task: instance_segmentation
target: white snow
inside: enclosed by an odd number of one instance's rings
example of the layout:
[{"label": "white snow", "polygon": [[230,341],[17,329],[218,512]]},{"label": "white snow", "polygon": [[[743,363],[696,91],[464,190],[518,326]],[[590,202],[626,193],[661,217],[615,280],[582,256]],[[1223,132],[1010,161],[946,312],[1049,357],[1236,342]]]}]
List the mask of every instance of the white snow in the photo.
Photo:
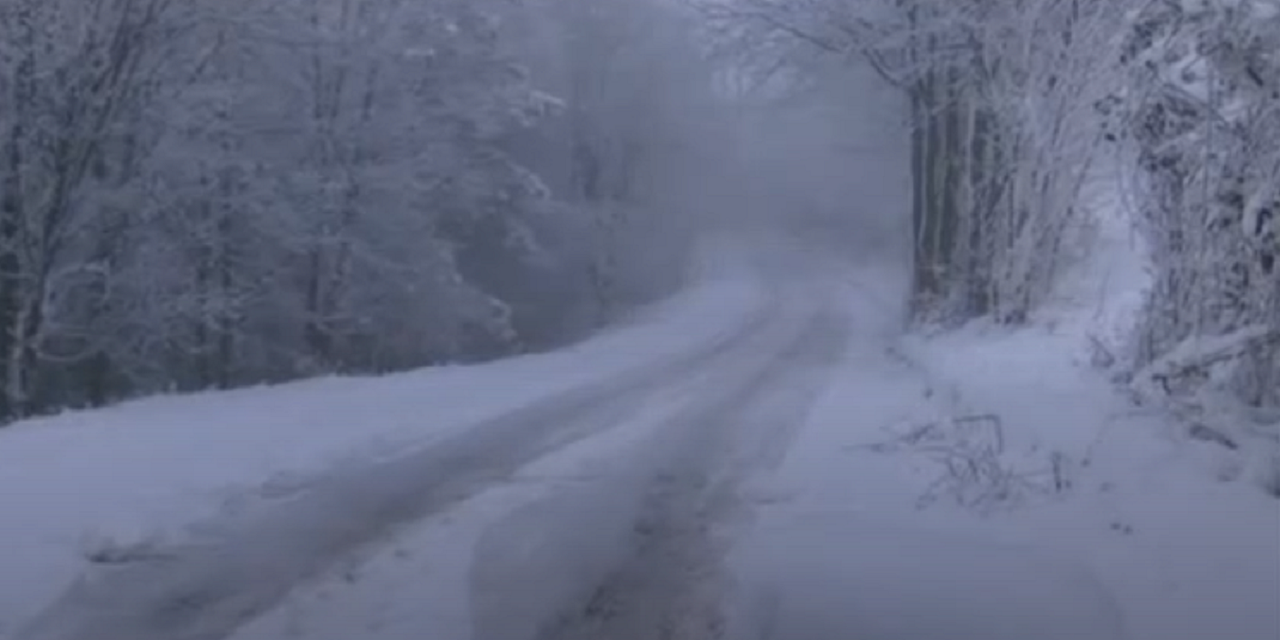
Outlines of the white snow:
[{"label": "white snow", "polygon": [[1096,367],[1095,342],[1118,351],[1141,303],[1146,276],[1140,247],[1111,203],[1101,207],[1093,252],[1064,282],[1055,301],[1027,328],[1012,330],[983,324],[895,341],[876,340],[876,309],[861,292],[849,291],[854,315],[863,319],[843,369],[778,472],[757,478],[747,491],[758,521],[736,547],[731,564],[739,583],[735,625],[742,638],[968,640],[1082,639],[1177,640],[1274,640],[1280,636],[1280,502],[1237,476],[1235,456],[1215,445],[1179,439],[1163,415],[1137,410]]},{"label": "white snow", "polygon": [[225,514],[342,462],[419,447],[459,429],[549,395],[662,361],[728,335],[752,316],[763,296],[753,281],[732,278],[733,266],[719,265],[704,284],[639,314],[626,326],[567,350],[486,365],[442,368],[379,378],[330,378],[263,388],[148,399],[103,409],[30,420],[0,430],[0,549],[0,638],[52,600],[86,566],[84,554],[184,533],[182,529],[219,513]]},{"label": "white snow", "polygon": [[[899,336],[902,281],[865,264],[843,281],[853,329],[845,360],[779,465],[763,469],[741,490],[755,517],[732,527],[733,639],[1112,640],[1274,640],[1280,636],[1280,503],[1241,477],[1237,457],[1217,445],[1178,438],[1163,415],[1134,407],[1098,370],[1097,343],[1118,353],[1140,303],[1146,279],[1141,250],[1121,217],[1101,216],[1090,259],[1081,262],[1031,326],[1015,330],[981,324],[931,335]],[[0,432],[0,577],[0,638],[55,597],[84,566],[83,551],[169,533],[342,462],[414,448],[540,398],[672,358],[742,327],[768,296],[756,284],[732,278],[736,266],[709,263],[700,267],[714,281],[632,319],[628,326],[569,350],[482,366],[445,368],[383,378],[329,379],[258,389],[154,399],[26,422]],[[628,537],[656,457],[667,451],[655,430],[706,389],[672,386],[614,428],[527,465],[517,476],[434,517],[399,530],[289,595],[282,604],[239,630],[234,640],[385,638],[529,639],[548,618],[584,604],[593,585],[632,552]],[[762,256],[774,271],[787,271],[786,256]]]},{"label": "white snow", "polygon": [[[596,588],[635,552],[635,530],[655,478],[691,426],[685,423],[717,404],[717,395],[737,390],[740,381],[770,361],[780,339],[793,335],[792,323],[782,322],[759,334],[727,362],[664,387],[615,428],[574,443],[525,467],[517,476],[453,507],[445,517],[429,520],[395,533],[392,540],[292,592],[283,604],[240,630],[231,640],[273,640],[286,636],[303,640],[439,638],[482,638],[486,640],[534,640],[550,622],[580,614]],[[782,316],[791,322],[809,317],[803,310]]]},{"label": "white snow", "polygon": [[1067,462],[1065,473],[1071,485],[1061,496],[1044,497],[1039,506],[989,518],[984,525],[1019,540],[1067,555],[1096,576],[1124,611],[1130,639],[1173,640],[1219,637],[1247,640],[1275,639],[1280,626],[1280,504],[1249,481],[1229,481],[1222,466],[1229,463],[1228,452],[1215,445],[1177,439],[1161,414],[1141,414],[1096,372],[1088,370],[1081,337],[1060,327],[1058,334],[1031,330],[983,338],[955,335],[924,348],[938,377],[958,381],[958,401],[950,413],[994,412],[1002,417],[1014,461],[1039,459],[1043,469],[1054,452]]},{"label": "white snow", "polygon": [[388,542],[292,592],[282,605],[239,630],[230,640],[275,640],[286,637],[302,640],[399,640],[407,638],[484,638],[488,640],[526,640],[534,637],[539,624],[572,610],[590,597],[590,589],[629,553],[629,533],[639,509],[649,460],[634,454],[653,436],[653,429],[688,400],[689,389],[675,388],[660,396],[616,429],[572,445],[527,467],[516,478],[457,506],[444,518],[430,520],[394,533]]}]

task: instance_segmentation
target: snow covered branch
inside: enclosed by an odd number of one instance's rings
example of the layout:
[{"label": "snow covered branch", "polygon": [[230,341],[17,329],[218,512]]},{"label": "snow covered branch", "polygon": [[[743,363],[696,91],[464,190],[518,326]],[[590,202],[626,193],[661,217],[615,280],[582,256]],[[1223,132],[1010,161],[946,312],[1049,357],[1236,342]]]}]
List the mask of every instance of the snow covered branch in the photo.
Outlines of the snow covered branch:
[{"label": "snow covered branch", "polygon": [[[97,404],[141,393],[270,382],[324,372],[379,372],[454,360],[489,358],[571,339],[594,325],[582,319],[602,296],[620,310],[674,287],[689,232],[677,223],[690,207],[672,206],[701,150],[692,130],[714,119],[689,32],[675,28],[661,3],[615,2],[619,17],[593,11],[596,3],[513,4],[502,0],[443,0],[415,4],[388,0],[234,0],[212,3],[158,0],[0,0],[0,421],[71,405]],[[559,163],[566,157],[558,127],[568,122],[584,149],[571,186],[559,180]],[[566,39],[521,41],[523,33],[563,11],[573,13]],[[624,250],[663,247],[666,272],[651,278]],[[639,217],[664,211],[663,223],[619,222],[621,210]],[[591,288],[593,272],[620,282],[605,293]],[[656,86],[640,88],[631,78],[652,76]],[[553,80],[563,68],[571,71],[566,88]]]}]

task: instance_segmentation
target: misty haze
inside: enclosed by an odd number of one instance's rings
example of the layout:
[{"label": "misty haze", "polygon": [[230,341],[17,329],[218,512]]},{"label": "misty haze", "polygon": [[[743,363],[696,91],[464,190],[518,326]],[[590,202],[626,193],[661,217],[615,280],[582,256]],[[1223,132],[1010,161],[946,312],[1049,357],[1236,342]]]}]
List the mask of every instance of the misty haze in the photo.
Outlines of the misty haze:
[{"label": "misty haze", "polygon": [[1280,620],[1280,0],[0,0],[0,640],[1279,640]]}]

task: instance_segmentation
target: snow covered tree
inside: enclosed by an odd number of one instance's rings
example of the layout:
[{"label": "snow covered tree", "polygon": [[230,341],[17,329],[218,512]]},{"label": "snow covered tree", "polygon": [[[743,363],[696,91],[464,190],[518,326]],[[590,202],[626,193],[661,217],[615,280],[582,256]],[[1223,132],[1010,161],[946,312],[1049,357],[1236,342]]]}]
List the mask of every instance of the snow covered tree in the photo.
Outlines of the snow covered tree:
[{"label": "snow covered tree", "polygon": [[[1135,365],[1148,366],[1183,348],[1186,341],[1211,336],[1235,335],[1250,341],[1227,385],[1238,398],[1254,406],[1280,406],[1280,277],[1276,217],[1280,210],[1280,7],[1271,1],[1156,2],[1133,14],[1121,62],[1130,70],[1129,86],[1106,103],[1131,145],[1139,169],[1138,198],[1141,226],[1151,252],[1155,279],[1139,331]],[[1200,354],[1185,366],[1200,369],[1196,358],[1212,354]]]},{"label": "snow covered tree", "polygon": [[[306,352],[322,368],[345,368],[344,345],[385,340],[385,334],[367,320],[373,304],[435,297],[434,309],[421,308],[421,329],[435,345],[422,344],[411,351],[433,350],[454,358],[465,340],[507,340],[510,333],[504,303],[470,280],[458,257],[495,237],[500,250],[513,254],[531,252],[524,218],[537,210],[544,195],[540,182],[503,152],[499,143],[509,130],[531,124],[542,108],[517,66],[500,48],[495,19],[482,3],[450,2],[421,5],[342,2],[329,7],[312,6],[308,29],[300,36],[312,45],[298,50],[288,69],[299,74],[285,103],[306,115],[287,136],[301,143],[287,161],[302,169],[290,175],[286,199],[299,202],[304,231],[298,266],[303,280]],[[297,27],[293,11],[281,11],[282,32]],[[291,50],[277,52],[288,61]],[[389,307],[378,312],[403,314]]]},{"label": "snow covered tree", "polygon": [[715,158],[725,142],[720,125],[725,111],[713,92],[712,69],[698,43],[697,26],[691,14],[661,0],[549,0],[529,2],[529,50],[536,82],[564,103],[540,128],[540,152],[530,159],[581,220],[578,243],[590,253],[582,257],[585,274],[594,293],[596,323],[611,321],[616,309],[670,289],[681,270],[711,176],[703,160]]},{"label": "snow covered tree", "polygon": [[[43,363],[60,357],[59,350],[78,340],[61,332],[61,318],[52,313],[71,290],[97,279],[103,268],[94,250],[81,252],[76,242],[117,226],[110,219],[122,214],[106,194],[127,181],[141,142],[132,131],[162,75],[158,70],[175,31],[182,29],[169,2],[162,0],[94,0],[86,3],[55,0],[6,0],[0,3],[0,319],[0,418],[25,414],[48,402],[54,393]],[[97,238],[100,249],[108,238]]]},{"label": "snow covered tree", "polygon": [[1099,135],[1092,130],[1094,98],[1110,88],[1095,72],[1113,47],[1121,8],[1115,4],[1072,0],[1050,3],[1004,3],[979,1],[891,0],[872,4],[843,0],[750,0],[711,4],[713,16],[737,24],[738,49],[771,51],[762,66],[771,72],[782,64],[803,71],[811,62],[804,49],[874,67],[909,98],[914,211],[912,218],[914,289],[918,314],[963,317],[990,315],[1001,321],[1020,322],[1041,302],[1064,259],[1063,244],[1079,226],[1077,199]]},{"label": "snow covered tree", "polygon": [[387,371],[445,360],[494,356],[520,347],[504,291],[480,272],[499,259],[523,268],[542,259],[533,225],[558,225],[544,184],[504,148],[513,133],[534,126],[549,108],[506,46],[499,18],[509,10],[504,2],[445,0],[423,4],[376,1],[269,2],[242,0],[214,5],[166,0],[1,0],[0,5],[0,367],[0,420],[67,405],[100,403],[138,393],[229,386],[331,371]]}]

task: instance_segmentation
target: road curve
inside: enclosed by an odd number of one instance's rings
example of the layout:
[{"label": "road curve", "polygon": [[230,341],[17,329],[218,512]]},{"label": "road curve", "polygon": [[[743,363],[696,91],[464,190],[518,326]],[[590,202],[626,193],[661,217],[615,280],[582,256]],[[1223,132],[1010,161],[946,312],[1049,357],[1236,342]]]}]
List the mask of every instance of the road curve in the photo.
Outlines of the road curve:
[{"label": "road curve", "polygon": [[[631,530],[631,553],[601,580],[579,608],[547,622],[536,635],[537,640],[708,640],[721,637],[725,629],[722,597],[729,591],[721,565],[730,541],[748,516],[739,497],[740,485],[753,474],[778,464],[812,404],[830,378],[830,369],[841,358],[847,343],[848,322],[815,288],[793,298],[796,312],[791,325],[777,334],[771,347],[755,354],[751,362],[742,362],[708,385],[709,393],[667,423],[654,440],[649,455],[657,460]],[[493,620],[474,620],[474,639],[518,640],[492,631]]]},{"label": "road curve", "polygon": [[736,331],[687,353],[546,399],[488,421],[416,452],[354,468],[340,469],[306,483],[303,488],[260,505],[250,517],[208,524],[189,540],[150,550],[147,556],[119,566],[94,569],[15,635],[12,640],[221,640],[241,624],[277,604],[289,590],[357,548],[375,542],[390,529],[431,516],[503,480],[534,459],[614,426],[658,391],[711,372],[735,370],[744,357],[753,358],[795,323],[798,298],[776,282],[769,285],[769,300],[755,315],[743,319]]}]

